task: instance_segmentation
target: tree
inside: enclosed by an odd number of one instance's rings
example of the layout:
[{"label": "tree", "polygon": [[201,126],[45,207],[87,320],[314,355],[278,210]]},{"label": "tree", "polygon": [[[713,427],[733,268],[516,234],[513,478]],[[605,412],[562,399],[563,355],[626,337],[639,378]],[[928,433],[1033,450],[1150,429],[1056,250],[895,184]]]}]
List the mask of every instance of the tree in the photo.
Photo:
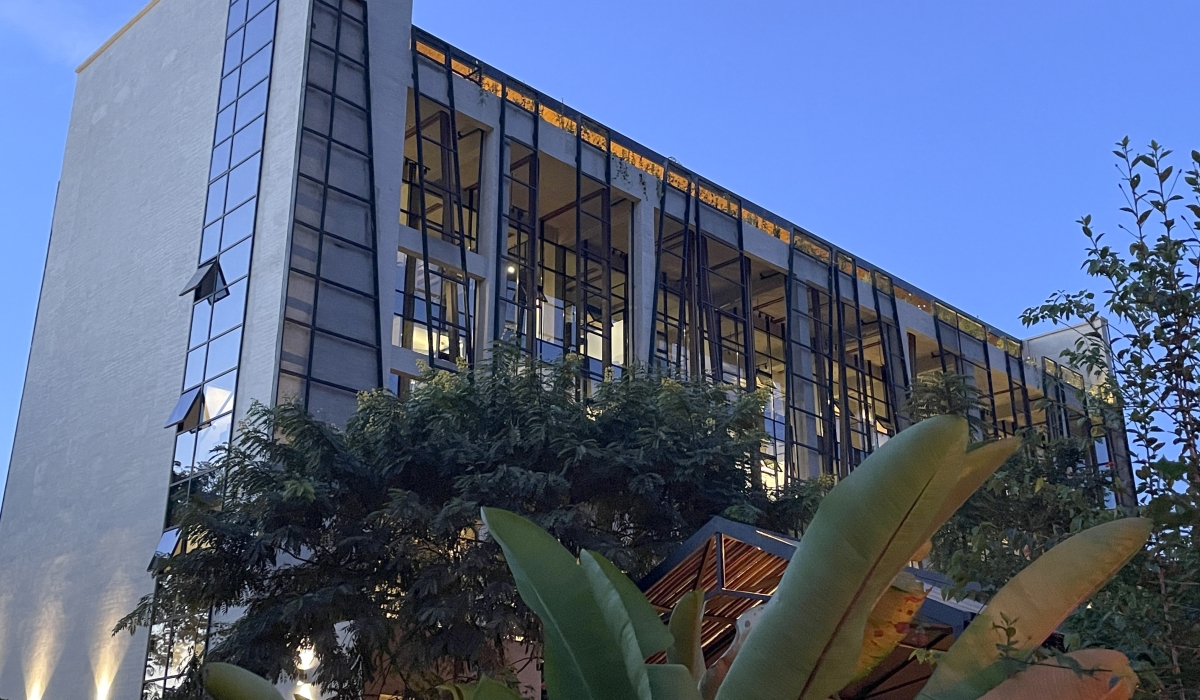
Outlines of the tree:
[{"label": "tree", "polygon": [[[1149,547],[1066,626],[1071,644],[1111,646],[1128,654],[1143,679],[1143,693],[1180,700],[1200,698],[1200,511],[1200,289],[1196,288],[1200,269],[1200,152],[1192,151],[1190,170],[1181,174],[1169,163],[1171,152],[1153,141],[1146,153],[1135,153],[1125,138],[1116,149],[1127,222],[1119,227],[1130,239],[1127,245],[1110,244],[1087,215],[1079,221],[1088,244],[1084,268],[1101,289],[1056,293],[1021,316],[1025,324],[1085,325],[1073,347],[1062,354],[1069,364],[1087,371],[1099,389],[1087,397],[1089,406],[1103,418],[1124,419],[1133,448],[1139,508],[1156,523]],[[969,504],[934,553],[962,585],[973,580],[982,584],[981,597],[1019,560],[1034,559],[1063,536],[1113,514],[1096,499],[1097,490],[1112,487],[1075,468],[1078,446],[1067,443],[1036,443],[1011,462]],[[1191,204],[1176,189],[1181,176],[1190,190]]]},{"label": "tree", "polygon": [[155,600],[145,599],[121,624],[129,630],[150,624],[155,605],[161,617],[184,619],[213,610],[213,618],[234,620],[215,627],[208,659],[233,662],[269,678],[297,674],[297,649],[312,646],[321,660],[316,679],[338,697],[358,697],[364,687],[410,697],[427,697],[439,683],[484,673],[511,680],[511,641],[539,639],[537,620],[520,604],[497,548],[480,534],[479,507],[500,507],[529,516],[570,547],[600,552],[637,579],[714,514],[787,525],[788,506],[753,486],[748,475],[757,464],[763,434],[763,397],[700,381],[680,381],[640,369],[597,383],[593,396],[582,396],[582,367],[574,356],[551,365],[526,360],[510,346],[498,346],[485,367],[456,373],[428,371],[405,401],[381,391],[360,395],[358,410],[343,431],[317,421],[295,406],[255,407],[232,446],[215,460],[228,476],[224,506],[218,511],[198,502],[187,506],[182,522],[190,550],[163,563]]}]

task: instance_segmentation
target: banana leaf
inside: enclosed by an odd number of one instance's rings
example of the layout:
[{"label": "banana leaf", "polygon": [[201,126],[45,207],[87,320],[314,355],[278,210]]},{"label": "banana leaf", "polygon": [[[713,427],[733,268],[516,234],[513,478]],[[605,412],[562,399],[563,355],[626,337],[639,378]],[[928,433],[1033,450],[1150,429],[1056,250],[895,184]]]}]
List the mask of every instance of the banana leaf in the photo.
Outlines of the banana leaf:
[{"label": "banana leaf", "polygon": [[653,607],[635,583],[618,568],[603,556],[594,552],[587,552],[616,590],[619,595],[632,622],[643,660],[670,647],[674,638]]},{"label": "banana leaf", "polygon": [[687,668],[681,665],[673,664],[654,664],[646,666],[652,690],[653,700],[701,700],[695,681]]},{"label": "banana leaf", "polygon": [[[932,676],[918,697],[922,700],[975,700],[1005,681],[1077,607],[1106,583],[1143,547],[1151,531],[1151,522],[1141,518],[1127,518],[1106,523],[1081,532],[1052,548],[1019,573],[997,593],[940,660]],[[1011,639],[1005,629],[1010,627],[1015,631]]]},{"label": "banana leaf", "polygon": [[501,546],[522,598],[542,621],[544,630],[545,680],[549,697],[553,700],[649,700],[631,684],[622,647],[612,633],[596,599],[584,570],[570,553],[550,535],[533,523],[515,514],[497,509],[483,508],[482,516],[490,534]]},{"label": "banana leaf", "polygon": [[799,545],[776,592],[736,658],[717,693],[717,700],[825,700],[852,680],[859,660],[868,616],[890,584],[941,523],[937,521],[962,474],[967,444],[967,422],[962,418],[944,416],[927,419],[891,439],[837,485],[824,500]]},{"label": "banana leaf", "polygon": [[214,662],[205,664],[202,673],[202,680],[205,689],[214,700],[282,700],[281,696],[272,683],[256,674],[231,664]]},{"label": "banana leaf", "polygon": [[911,623],[929,594],[922,584],[910,573],[902,572],[876,605],[869,616],[859,660],[852,680],[856,681],[865,677],[880,663],[889,656],[908,634]]},{"label": "banana leaf", "polygon": [[1117,651],[1102,649],[1087,649],[1066,654],[1069,664],[1052,659],[1029,667],[982,696],[981,700],[1031,700],[1043,698],[1058,700],[1131,700],[1138,684],[1138,679],[1124,654]]},{"label": "banana leaf", "polygon": [[637,697],[643,700],[651,700],[651,688],[636,631],[624,601],[593,553],[583,549],[579,561],[609,632],[615,640],[624,659],[624,668],[630,684],[637,692]]},{"label": "banana leaf", "polygon": [[695,590],[684,595],[676,604],[672,612],[669,624],[669,631],[673,635],[674,643],[667,651],[667,661],[671,664],[680,664],[688,668],[694,680],[693,684],[698,686],[706,671],[701,638],[705,600],[705,591]]}]

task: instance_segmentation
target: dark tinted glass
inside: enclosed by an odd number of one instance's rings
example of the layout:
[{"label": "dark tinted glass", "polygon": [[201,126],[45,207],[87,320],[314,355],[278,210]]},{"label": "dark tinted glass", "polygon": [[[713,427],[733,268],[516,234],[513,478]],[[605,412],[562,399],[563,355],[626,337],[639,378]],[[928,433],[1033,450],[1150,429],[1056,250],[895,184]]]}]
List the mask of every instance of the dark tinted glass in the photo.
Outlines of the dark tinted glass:
[{"label": "dark tinted glass", "polygon": [[333,139],[366,153],[368,142],[366,112],[339,100],[336,105],[335,109],[333,129]]},{"label": "dark tinted glass", "polygon": [[[320,289],[316,318],[316,325],[320,328],[367,343],[374,344],[376,337],[375,329],[377,325],[374,301],[369,298],[322,282]],[[372,359],[372,371],[374,366]]]},{"label": "dark tinted glass", "polygon": [[322,249],[321,264],[321,277],[337,283],[366,293],[373,293],[375,289],[372,255],[367,251],[332,238],[326,238]]}]

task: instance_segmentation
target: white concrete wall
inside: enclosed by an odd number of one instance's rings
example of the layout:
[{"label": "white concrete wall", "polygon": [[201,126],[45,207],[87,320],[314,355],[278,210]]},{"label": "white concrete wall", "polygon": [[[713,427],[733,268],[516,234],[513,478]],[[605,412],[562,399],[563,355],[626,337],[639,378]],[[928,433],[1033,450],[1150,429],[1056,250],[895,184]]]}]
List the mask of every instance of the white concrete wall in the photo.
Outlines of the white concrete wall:
[{"label": "white concrete wall", "polygon": [[51,240],[0,527],[0,697],[16,700],[112,698],[130,700],[139,697],[146,634],[110,636],[111,626],[153,587],[146,568],[161,533],[174,436],[162,427],[179,394],[189,328],[190,301],[177,295],[196,267],[218,89],[227,3],[223,0],[162,0],[82,72],[78,80]]}]

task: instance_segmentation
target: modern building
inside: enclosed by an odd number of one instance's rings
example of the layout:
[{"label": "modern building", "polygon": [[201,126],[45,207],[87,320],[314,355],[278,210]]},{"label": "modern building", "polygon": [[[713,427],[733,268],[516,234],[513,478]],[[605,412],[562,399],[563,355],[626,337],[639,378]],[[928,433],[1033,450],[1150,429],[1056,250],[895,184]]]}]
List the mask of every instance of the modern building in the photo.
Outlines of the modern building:
[{"label": "modern building", "polygon": [[[985,323],[414,27],[408,0],[155,0],[80,67],[41,298],[0,525],[0,696],[9,700],[157,698],[173,684],[195,643],[169,620],[156,620],[149,635],[110,635],[115,622],[155,588],[146,564],[179,546],[174,506],[190,498],[220,499],[221,478],[205,466],[210,449],[225,442],[251,403],[298,399],[316,415],[336,423],[353,411],[356,391],[383,386],[404,393],[423,363],[447,369],[482,360],[492,340],[506,336],[541,358],[579,352],[595,380],[640,361],[745,387],[770,387],[763,479],[770,486],[818,474],[845,474],[904,425],[896,410],[913,378],[935,369],[963,373],[985,394],[981,419],[1003,434],[1042,424],[1054,434],[1076,431],[1082,375],[1053,361],[1071,332],[1027,343]],[[1119,430],[1096,442],[1096,462],[1129,469]]]}]

